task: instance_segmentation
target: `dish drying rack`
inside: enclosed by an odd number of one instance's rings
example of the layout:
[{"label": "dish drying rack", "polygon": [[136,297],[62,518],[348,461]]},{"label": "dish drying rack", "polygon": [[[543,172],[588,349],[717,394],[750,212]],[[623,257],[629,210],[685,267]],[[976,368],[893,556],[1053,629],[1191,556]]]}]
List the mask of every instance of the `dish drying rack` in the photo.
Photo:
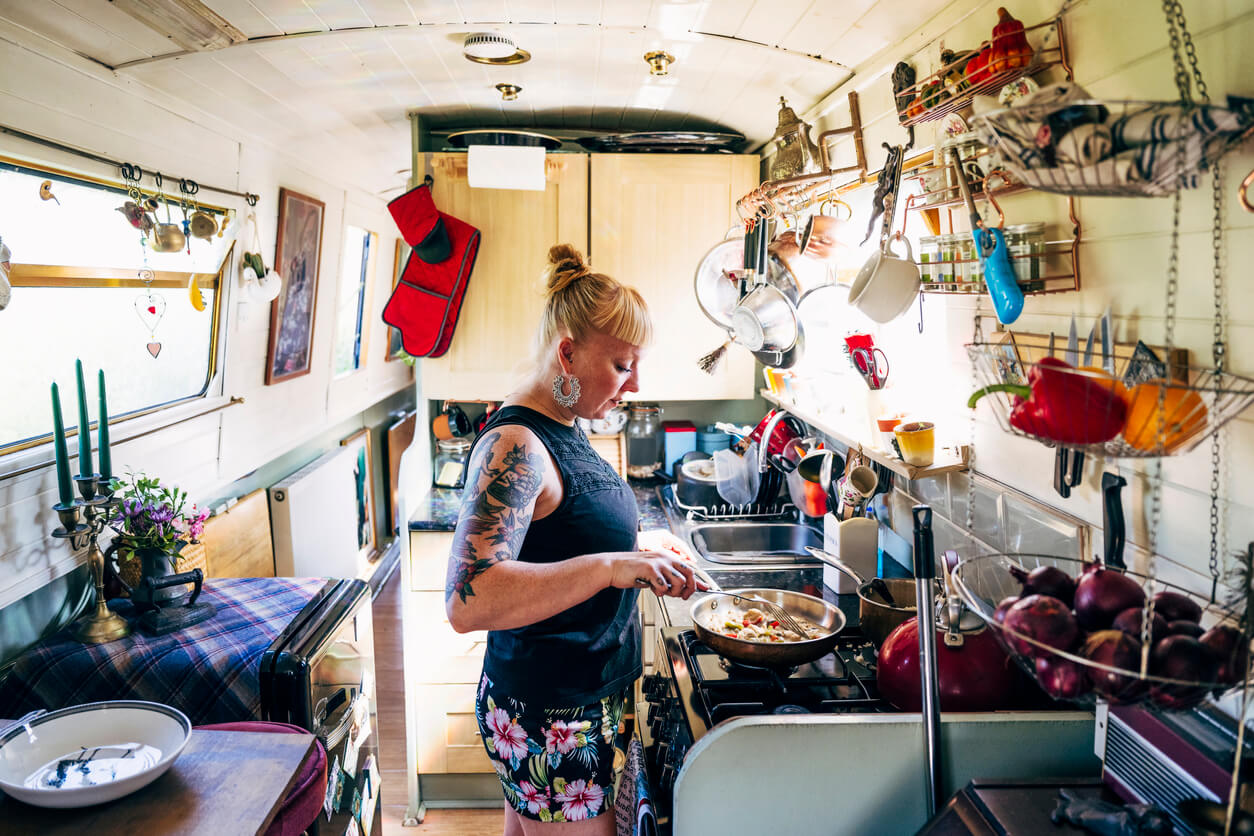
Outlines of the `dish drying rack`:
[{"label": "dish drying rack", "polygon": [[796,517],[798,508],[790,502],[783,499],[772,503],[762,503],[754,502],[741,505],[723,504],[708,506],[691,506],[680,501],[672,487],[671,496],[677,508],[684,512],[686,518],[691,521],[717,522],[728,521],[748,521],[752,520],[765,521]]}]

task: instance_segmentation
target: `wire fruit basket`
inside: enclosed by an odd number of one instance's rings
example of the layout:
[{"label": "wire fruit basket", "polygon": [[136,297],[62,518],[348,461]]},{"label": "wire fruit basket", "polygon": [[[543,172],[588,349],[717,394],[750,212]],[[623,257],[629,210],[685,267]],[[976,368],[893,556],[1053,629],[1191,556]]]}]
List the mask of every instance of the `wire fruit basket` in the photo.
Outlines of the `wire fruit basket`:
[{"label": "wire fruit basket", "polygon": [[[1041,688],[1053,698],[1089,706],[1100,699],[1116,705],[1146,704],[1165,711],[1192,708],[1212,694],[1220,694],[1241,686],[1240,676],[1230,675],[1245,668],[1249,639],[1242,633],[1230,660],[1220,660],[1218,652],[1214,656],[1215,671],[1228,674],[1228,681],[1203,681],[1165,676],[1151,662],[1148,670],[1141,669],[1140,637],[1113,630],[1081,632],[1065,651],[1005,625],[996,616],[997,605],[1007,598],[1023,596],[1023,587],[1012,571],[1025,574],[1038,567],[1052,566],[1077,579],[1091,565],[1074,558],[1026,554],[991,554],[962,560],[953,571],[953,582],[964,603],[986,623],[1006,651]],[[1238,619],[1232,609],[1212,603],[1178,586],[1125,570],[1147,595],[1169,590],[1184,596],[1201,608],[1200,626],[1207,630],[1220,625],[1236,627]],[[1102,663],[1086,655],[1087,639],[1099,633],[1120,632],[1127,650],[1123,657],[1131,662],[1125,666]]]},{"label": "wire fruit basket", "polygon": [[1180,102],[1056,100],[1038,103],[1028,101],[973,116],[975,130],[1018,181],[1035,189],[1069,195],[1112,196],[1169,196],[1181,188],[1197,188],[1204,174],[1215,162],[1254,132],[1254,114],[1211,105],[1185,105]]},{"label": "wire fruit basket", "polygon": [[1173,364],[1170,371],[1147,350],[1126,356],[1096,357],[1093,366],[1073,367],[1049,355],[1043,346],[1034,346],[1017,336],[1015,341],[998,344],[979,342],[966,345],[974,366],[979,390],[968,403],[973,406],[977,399],[990,404],[1003,431],[1052,446],[1061,446],[1111,458],[1144,458],[1183,454],[1191,450],[1254,402],[1254,380],[1230,373]]}]

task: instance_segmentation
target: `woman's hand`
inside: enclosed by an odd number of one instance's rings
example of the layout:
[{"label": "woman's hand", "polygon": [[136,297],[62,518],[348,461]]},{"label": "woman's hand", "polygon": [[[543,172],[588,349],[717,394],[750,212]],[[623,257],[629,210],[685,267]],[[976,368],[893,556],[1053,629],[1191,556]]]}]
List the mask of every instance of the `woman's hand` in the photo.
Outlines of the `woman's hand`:
[{"label": "woman's hand", "polygon": [[671,553],[642,551],[611,553],[605,555],[611,562],[612,579],[611,585],[616,588],[650,588],[656,595],[679,597],[686,600],[696,591],[706,588],[697,579],[690,564]]}]

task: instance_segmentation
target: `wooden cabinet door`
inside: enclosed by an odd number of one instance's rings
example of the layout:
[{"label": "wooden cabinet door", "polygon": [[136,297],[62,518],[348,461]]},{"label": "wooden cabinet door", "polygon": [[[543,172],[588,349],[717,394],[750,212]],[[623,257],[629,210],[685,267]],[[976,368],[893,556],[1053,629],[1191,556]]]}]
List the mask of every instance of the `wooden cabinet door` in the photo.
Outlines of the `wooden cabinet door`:
[{"label": "wooden cabinet door", "polygon": [[421,381],[423,395],[430,399],[504,399],[533,368],[533,343],[544,301],[543,272],[550,246],[568,242],[583,252],[587,252],[588,157],[582,154],[554,154],[546,157],[547,185],[545,192],[470,188],[466,177],[466,154],[433,153],[433,198],[439,209],[480,229],[481,241],[450,348],[444,356],[422,360]]},{"label": "wooden cabinet door", "polygon": [[697,359],[723,343],[728,336],[701,313],[694,294],[694,274],[703,255],[726,236],[730,226],[740,223],[733,204],[758,183],[759,158],[751,155],[651,154],[596,154],[591,161],[590,251],[593,267],[637,288],[648,302],[654,328],[654,343],[641,362],[640,391],[632,400],[746,399],[754,396],[754,360],[746,350],[731,346],[716,375],[707,375],[697,367]]}]

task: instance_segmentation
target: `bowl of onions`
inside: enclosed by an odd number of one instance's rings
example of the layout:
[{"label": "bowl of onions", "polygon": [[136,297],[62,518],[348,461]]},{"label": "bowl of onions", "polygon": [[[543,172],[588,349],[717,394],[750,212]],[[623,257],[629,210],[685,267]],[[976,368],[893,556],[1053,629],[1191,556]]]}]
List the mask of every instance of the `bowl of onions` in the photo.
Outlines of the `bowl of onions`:
[{"label": "bowl of onions", "polygon": [[[953,582],[966,605],[988,624],[1008,652],[1049,696],[1088,705],[1100,699],[1115,704],[1145,703],[1164,710],[1190,709],[1212,694],[1226,691],[1245,682],[1251,638],[1240,630],[1238,616],[1231,608],[1213,603],[1178,586],[1132,572],[1069,558],[1030,554],[994,555],[964,559],[953,572]],[[1143,624],[1147,602],[1152,605],[1149,625]]]}]

